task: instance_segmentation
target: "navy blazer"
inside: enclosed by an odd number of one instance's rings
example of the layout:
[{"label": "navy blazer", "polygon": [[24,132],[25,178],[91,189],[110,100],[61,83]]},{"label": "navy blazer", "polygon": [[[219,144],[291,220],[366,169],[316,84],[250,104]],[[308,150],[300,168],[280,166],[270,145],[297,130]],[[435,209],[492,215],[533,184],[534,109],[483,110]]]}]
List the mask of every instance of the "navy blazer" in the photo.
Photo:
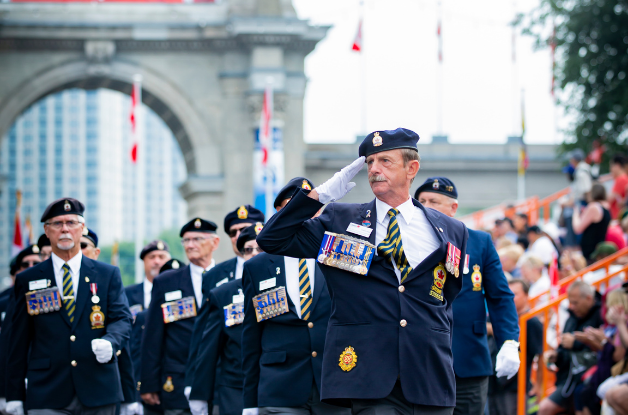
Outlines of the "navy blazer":
[{"label": "navy blazer", "polygon": [[[488,376],[493,373],[491,358],[487,340],[486,323],[486,306],[489,313],[498,350],[506,339],[518,341],[519,337],[518,317],[514,303],[514,296],[509,287],[498,256],[489,234],[479,231],[469,230],[469,237],[467,245],[467,253],[469,257],[469,272],[462,276],[463,280],[462,289],[453,305],[454,323],[453,339],[454,369],[457,376],[465,378],[469,377]],[[481,274],[481,289],[475,291],[472,278],[475,271],[475,266]]]},{"label": "navy blazer", "polygon": [[[202,346],[194,362],[187,362],[192,364],[197,368],[192,385],[190,399],[212,402],[214,398],[214,390],[217,383],[230,387],[242,389],[243,382],[241,342],[242,338],[242,324],[226,327],[225,320],[224,307],[233,303],[233,296],[238,295],[242,289],[242,280],[238,279],[221,285],[209,292],[209,300],[205,306],[209,309],[206,327],[203,333],[201,342]],[[221,377],[218,383],[216,374],[220,358]],[[241,401],[237,407],[242,407]]]},{"label": "navy blazer", "polygon": [[2,325],[6,319],[6,315],[7,309],[9,302],[10,295],[13,290],[13,287],[10,287],[0,293],[0,328],[1,330]]},{"label": "navy blazer", "polygon": [[194,382],[194,377],[197,367],[192,363],[195,362],[199,353],[201,340],[207,323],[209,308],[205,306],[209,300],[209,292],[218,285],[235,280],[235,275],[237,258],[233,258],[222,262],[216,265],[203,276],[202,285],[202,303],[195,324],[190,345],[190,349],[186,371],[185,382],[186,386],[191,386]]},{"label": "navy blazer", "polygon": [[141,305],[143,311],[145,302],[144,301],[144,282],[136,284],[125,287],[125,293],[127,297],[130,306],[137,305]]},{"label": "navy blazer", "polygon": [[[447,243],[450,242],[461,250],[461,258],[465,256],[468,233],[463,223],[430,209],[426,209],[416,200],[412,199],[415,206],[423,211],[435,234],[440,246],[412,270],[401,287],[391,264],[383,256],[375,256],[366,277],[326,265],[321,265],[332,299],[332,312],[329,323],[323,366],[321,400],[346,407],[350,405],[349,399],[379,399],[388,396],[399,378],[406,399],[414,404],[455,407],[455,380],[451,347],[453,322],[452,303],[462,286],[462,280],[447,272],[442,301],[430,295],[437,267],[446,261]],[[257,242],[266,252],[296,257],[316,258],[326,231],[344,234],[351,223],[361,223],[368,218],[375,224],[377,217],[375,200],[364,204],[333,203],[328,205],[319,217],[310,219],[324,205],[308,196],[301,188],[286,206],[271,218],[257,238]],[[349,347],[353,347],[358,363],[352,370],[344,371],[339,365],[340,356]],[[376,232],[374,228],[368,239],[374,245]],[[464,265],[461,259],[458,271],[462,275]]]},{"label": "navy blazer", "polygon": [[331,310],[331,302],[328,289],[318,264],[314,273],[314,287],[310,318],[306,321],[299,318],[292,300],[288,297],[289,312],[258,323],[253,305],[252,298],[260,293],[260,282],[272,278],[276,278],[276,287],[286,287],[285,261],[283,256],[262,253],[245,262],[242,280],[245,298],[245,313],[242,340],[242,362],[245,379],[243,392],[245,408],[265,407],[293,407],[305,405],[311,394],[313,380],[320,391],[326,333]]},{"label": "navy blazer", "polygon": [[3,312],[3,316],[4,323],[0,330],[0,398],[6,397],[7,372],[8,347],[11,328],[11,324],[15,306],[15,299],[13,286],[2,292],[2,295],[8,294]]},{"label": "navy blazer", "polygon": [[[154,278],[151,296],[151,305],[148,309],[142,343],[141,381],[140,393],[159,392],[164,409],[190,409],[184,393],[185,372],[191,338],[196,316],[166,324],[165,325],[161,305],[166,303],[165,294],[174,291],[181,290],[182,298],[194,296],[194,292],[189,265],[179,269],[166,271]],[[163,390],[169,376],[174,389],[170,392]]]},{"label": "navy blazer", "polygon": [[[83,256],[78,283],[76,307],[72,324],[65,310],[32,316],[28,314],[25,295],[29,290],[29,282],[42,279],[49,279],[52,286],[57,286],[51,258],[17,275],[15,286],[15,305],[9,345],[7,401],[25,401],[25,409],[59,409],[68,406],[75,395],[84,406],[92,407],[113,404],[124,400],[117,360],[118,352],[129,338],[131,327],[131,316],[118,268]],[[90,283],[96,283],[100,300],[98,304],[105,316],[105,327],[101,329],[92,329],[89,317],[92,308]],[[102,364],[97,361],[92,349],[91,341],[100,338],[110,341],[113,347],[113,356],[110,362]],[[24,378],[28,378],[28,390],[25,389]],[[71,365],[72,360],[76,362],[76,366]]]}]

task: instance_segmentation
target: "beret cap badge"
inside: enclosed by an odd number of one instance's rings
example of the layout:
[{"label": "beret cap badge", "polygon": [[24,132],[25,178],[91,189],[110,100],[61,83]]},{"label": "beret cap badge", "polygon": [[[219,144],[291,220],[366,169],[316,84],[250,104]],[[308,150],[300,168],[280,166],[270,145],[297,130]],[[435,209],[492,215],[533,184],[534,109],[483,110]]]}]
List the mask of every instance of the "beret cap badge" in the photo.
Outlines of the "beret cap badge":
[{"label": "beret cap badge", "polygon": [[243,205],[238,209],[237,214],[239,219],[247,219],[248,215],[248,212],[245,206]]},{"label": "beret cap badge", "polygon": [[309,184],[307,180],[303,180],[301,188],[302,187],[303,189],[310,190],[311,190],[311,186]]},{"label": "beret cap badge", "polygon": [[378,131],[374,133],[373,141],[373,145],[377,147],[377,146],[381,146],[383,144],[383,140]]},{"label": "beret cap badge", "polygon": [[174,260],[172,263],[172,269],[179,269],[180,266],[178,261]]},{"label": "beret cap badge", "polygon": [[263,224],[261,222],[257,222],[255,225],[255,229],[256,235],[260,235],[259,234],[263,228]]},{"label": "beret cap badge", "polygon": [[64,204],[64,209],[65,211],[69,211],[71,210],[71,206],[69,202],[69,201],[66,200]]},{"label": "beret cap badge", "polygon": [[33,245],[32,250],[32,251],[34,254],[38,254],[40,251],[39,247],[37,245]]},{"label": "beret cap badge", "polygon": [[157,249],[160,250],[164,250],[164,246],[163,242],[159,241],[158,241],[157,245]]},{"label": "beret cap badge", "polygon": [[437,179],[435,179],[432,185],[432,188],[438,190],[439,188],[439,184]]},{"label": "beret cap badge", "polygon": [[194,223],[195,228],[200,228],[201,226],[201,220],[197,218]]},{"label": "beret cap badge", "polygon": [[87,236],[89,233],[89,231],[87,227],[85,226],[83,229],[82,234],[83,236]]}]

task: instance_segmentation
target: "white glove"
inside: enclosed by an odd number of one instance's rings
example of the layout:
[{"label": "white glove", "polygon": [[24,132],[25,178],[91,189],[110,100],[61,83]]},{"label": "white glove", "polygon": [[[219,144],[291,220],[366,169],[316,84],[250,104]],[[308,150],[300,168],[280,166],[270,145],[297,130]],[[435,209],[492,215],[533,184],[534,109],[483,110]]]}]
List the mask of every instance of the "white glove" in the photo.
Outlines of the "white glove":
[{"label": "white glove", "polygon": [[21,401],[10,401],[6,403],[6,412],[11,415],[24,415],[23,402]]},{"label": "white glove", "polygon": [[257,408],[244,408],[242,414],[243,415],[258,415],[259,409]]},{"label": "white glove", "polygon": [[496,358],[496,376],[499,377],[507,376],[509,380],[518,372],[520,364],[519,351],[519,343],[514,341],[506,341],[501,348]]},{"label": "white glove", "polygon": [[315,189],[319,196],[319,201],[324,204],[339,200],[347,194],[356,184],[350,181],[363,167],[365,163],[365,157],[363,156],[357,159],[349,165],[345,167],[338,172],[331,178],[324,183],[320,185]]},{"label": "white glove", "polygon": [[208,404],[206,401],[196,400],[190,400],[189,402],[190,410],[192,414],[193,415],[208,415]]},{"label": "white glove", "polygon": [[95,355],[98,362],[101,363],[106,363],[110,361],[113,355],[113,351],[112,344],[108,340],[100,339],[93,339],[91,345],[92,343],[92,349]]},{"label": "white glove", "polygon": [[144,407],[142,403],[138,402],[136,402],[136,414],[139,415],[144,415]]},{"label": "white glove", "polygon": [[189,399],[191,392],[191,386],[185,386],[184,390],[184,394],[187,400],[189,401]]},{"label": "white glove", "polygon": [[0,398],[0,411],[1,413],[5,413],[6,405],[6,398]]},{"label": "white glove", "polygon": [[121,404],[120,409],[120,415],[135,415],[141,412],[143,413],[143,407],[137,402],[133,402],[135,403],[125,404]]}]

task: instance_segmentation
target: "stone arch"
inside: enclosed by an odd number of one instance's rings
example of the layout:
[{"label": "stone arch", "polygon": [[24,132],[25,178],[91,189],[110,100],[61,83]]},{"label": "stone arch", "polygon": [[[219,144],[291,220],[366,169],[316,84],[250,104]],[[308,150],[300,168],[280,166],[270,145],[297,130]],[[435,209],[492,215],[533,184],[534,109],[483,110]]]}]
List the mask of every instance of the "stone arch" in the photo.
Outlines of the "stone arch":
[{"label": "stone arch", "polygon": [[210,137],[209,130],[198,113],[182,92],[161,75],[129,62],[115,60],[107,64],[95,65],[84,60],[74,60],[46,68],[14,88],[9,97],[0,107],[0,138],[4,136],[16,118],[30,105],[49,94],[70,88],[81,88],[86,89],[105,88],[115,90],[130,95],[132,90],[133,75],[140,73],[143,77],[142,90],[142,102],[160,116],[172,131],[181,149],[185,161],[188,177],[200,175],[218,176],[222,175],[222,166],[220,160],[220,146]]}]

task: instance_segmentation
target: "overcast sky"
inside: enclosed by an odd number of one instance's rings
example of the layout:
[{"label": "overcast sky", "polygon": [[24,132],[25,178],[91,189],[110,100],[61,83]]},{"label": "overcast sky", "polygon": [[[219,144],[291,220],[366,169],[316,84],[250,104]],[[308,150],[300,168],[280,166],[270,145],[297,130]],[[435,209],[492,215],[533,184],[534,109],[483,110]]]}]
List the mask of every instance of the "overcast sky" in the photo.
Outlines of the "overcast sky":
[{"label": "overcast sky", "polygon": [[[427,142],[437,133],[438,71],[437,0],[365,0],[362,55],[351,50],[361,12],[360,0],[293,0],[299,17],[316,24],[333,26],[326,37],[306,59],[306,74],[309,79],[305,99],[305,141],[310,142],[352,142],[361,129],[361,67],[365,61],[366,131],[402,127],[413,129]],[[565,124],[560,111],[555,109],[551,95],[551,57],[549,49],[533,52],[531,38],[516,35],[516,72],[512,62],[512,29],[509,25],[516,11],[523,12],[536,6],[540,0],[443,0],[443,129],[451,142],[503,143],[509,135],[521,133],[521,91],[524,90],[526,133],[526,142],[548,144],[562,141],[562,136],[557,132],[556,123]]]}]

